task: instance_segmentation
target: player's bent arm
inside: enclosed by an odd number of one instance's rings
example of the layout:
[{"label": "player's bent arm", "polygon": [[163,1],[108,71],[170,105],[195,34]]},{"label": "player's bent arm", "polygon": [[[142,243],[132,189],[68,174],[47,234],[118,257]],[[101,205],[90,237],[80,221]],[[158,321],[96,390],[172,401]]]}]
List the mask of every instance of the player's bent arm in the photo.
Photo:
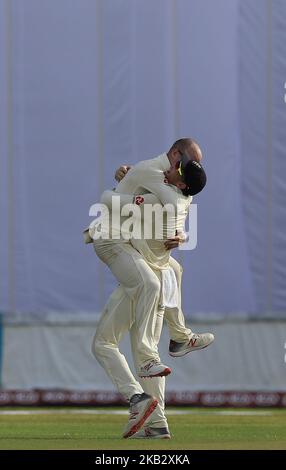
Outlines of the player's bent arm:
[{"label": "player's bent arm", "polygon": [[[181,231],[186,215],[185,206],[191,203],[191,197],[187,198],[173,186],[169,185],[164,182],[165,177],[163,171],[152,167],[148,166],[148,161],[144,161],[138,163],[128,171],[128,173],[118,185],[116,189],[116,192],[121,194],[129,192],[136,193],[140,192],[140,188],[143,188],[149,192],[157,196],[172,221],[170,229],[170,234],[173,228]],[[126,191],[128,187],[133,190]]]},{"label": "player's bent arm", "polygon": [[127,179],[132,181],[132,187],[134,188],[134,192],[140,192],[140,188],[143,188],[158,197],[162,205],[172,204],[177,207],[179,199],[184,198],[184,196],[176,191],[175,188],[169,185],[164,182],[165,177],[163,171],[158,169],[153,168],[147,165],[147,161],[143,161],[138,163],[129,170],[123,181],[121,181],[118,185],[115,191],[121,194],[126,192],[126,185]]},{"label": "player's bent arm", "polygon": [[164,175],[161,171],[157,170],[145,170],[145,175],[144,182],[142,185],[143,187],[152,193],[157,196],[161,203],[164,207],[166,211],[170,216],[173,221],[172,225],[176,228],[178,232],[183,232],[186,218],[189,209],[185,207],[191,203],[192,199],[191,197],[186,197],[174,187],[165,183],[164,182]]}]

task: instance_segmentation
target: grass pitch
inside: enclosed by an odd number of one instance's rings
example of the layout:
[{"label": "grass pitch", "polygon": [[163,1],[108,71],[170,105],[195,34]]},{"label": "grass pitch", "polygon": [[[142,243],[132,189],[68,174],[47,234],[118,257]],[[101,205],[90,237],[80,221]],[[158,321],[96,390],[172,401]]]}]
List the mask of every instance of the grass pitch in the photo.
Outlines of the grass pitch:
[{"label": "grass pitch", "polygon": [[[180,408],[169,408],[168,421],[172,436],[172,440],[143,440],[121,439],[122,431],[129,416],[120,414],[114,414],[114,411],[123,412],[123,408],[112,409],[62,408],[23,409],[9,408],[0,408],[0,450],[77,450],[81,449],[92,450],[127,450],[131,449],[142,450],[191,450],[242,449],[246,450],[263,449],[286,449],[286,410],[273,409],[261,410],[224,409]],[[14,412],[21,410],[27,412],[36,412],[40,414],[2,414],[5,410]],[[185,414],[172,414],[172,412],[177,412]],[[93,414],[98,410],[101,414]]]}]

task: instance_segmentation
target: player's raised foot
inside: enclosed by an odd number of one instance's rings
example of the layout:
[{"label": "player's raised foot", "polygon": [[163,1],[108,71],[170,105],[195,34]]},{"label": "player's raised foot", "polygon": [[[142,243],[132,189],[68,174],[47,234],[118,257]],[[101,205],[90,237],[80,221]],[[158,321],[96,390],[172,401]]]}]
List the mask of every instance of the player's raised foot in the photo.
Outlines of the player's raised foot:
[{"label": "player's raised foot", "polygon": [[205,333],[197,334],[193,333],[189,340],[183,343],[178,342],[170,340],[169,350],[169,354],[173,357],[180,357],[185,355],[190,352],[206,348],[208,346],[214,341],[214,335],[211,333]]},{"label": "player's raised foot", "polygon": [[144,378],[161,377],[169,375],[171,373],[171,369],[167,366],[159,362],[159,361],[154,360],[143,366],[141,367],[139,372],[138,373],[139,377]]},{"label": "player's raised foot", "polygon": [[156,407],[158,402],[155,398],[147,394],[143,393],[141,394],[135,394],[131,397],[130,401],[129,418],[128,422],[123,433],[123,438],[128,438],[140,430],[143,425],[148,417],[152,414]]},{"label": "player's raised foot", "polygon": [[170,433],[167,427],[162,427],[158,428],[154,427],[147,427],[149,426],[142,428],[136,433],[131,436],[131,438],[136,439],[170,439],[171,437]]}]

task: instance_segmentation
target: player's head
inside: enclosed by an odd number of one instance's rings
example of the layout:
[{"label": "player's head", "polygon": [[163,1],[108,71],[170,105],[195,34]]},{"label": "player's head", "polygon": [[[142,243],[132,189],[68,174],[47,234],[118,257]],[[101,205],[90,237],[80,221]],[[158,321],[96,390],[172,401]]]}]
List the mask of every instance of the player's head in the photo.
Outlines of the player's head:
[{"label": "player's head", "polygon": [[190,138],[181,138],[174,143],[170,149],[167,154],[170,161],[171,165],[175,164],[179,160],[180,160],[182,155],[186,155],[192,160],[197,161],[199,164],[202,158],[202,153],[200,148],[198,144],[194,139]]},{"label": "player's head", "polygon": [[172,165],[171,168],[164,173],[168,183],[173,185],[180,189],[185,196],[188,196],[197,194],[203,189],[206,184],[207,179],[206,174],[201,164],[196,161],[192,160],[186,155],[182,155],[181,159],[176,162],[176,164]]}]

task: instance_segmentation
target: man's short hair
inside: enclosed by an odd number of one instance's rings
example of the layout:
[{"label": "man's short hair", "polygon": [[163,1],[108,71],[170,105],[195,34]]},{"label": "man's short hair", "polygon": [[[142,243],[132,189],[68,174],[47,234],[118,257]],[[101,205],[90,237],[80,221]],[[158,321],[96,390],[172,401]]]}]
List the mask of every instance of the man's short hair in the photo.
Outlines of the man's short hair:
[{"label": "man's short hair", "polygon": [[192,143],[193,142],[192,139],[188,138],[182,138],[173,143],[171,150],[175,148],[184,153],[187,149]]},{"label": "man's short hair", "polygon": [[198,153],[199,146],[195,140],[191,138],[182,138],[178,140],[172,145],[171,149],[172,151],[175,147],[177,149],[183,154],[187,153],[190,157],[192,160],[196,160]]}]

